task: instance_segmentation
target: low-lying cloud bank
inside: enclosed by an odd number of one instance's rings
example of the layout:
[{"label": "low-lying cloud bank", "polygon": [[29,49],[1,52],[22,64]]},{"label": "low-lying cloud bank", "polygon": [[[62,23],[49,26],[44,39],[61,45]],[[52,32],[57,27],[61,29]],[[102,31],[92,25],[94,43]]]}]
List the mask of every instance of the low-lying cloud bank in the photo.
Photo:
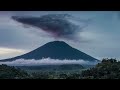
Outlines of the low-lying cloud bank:
[{"label": "low-lying cloud bank", "polygon": [[97,62],[93,62],[81,60],[68,60],[64,59],[66,60],[52,59],[48,58],[44,58],[44,59],[37,60],[33,59],[26,59],[28,60],[22,59],[18,59],[14,61],[9,62],[11,61],[4,62],[0,62],[0,64],[5,64],[13,66],[30,66],[43,65],[55,65],[68,64],[79,64],[83,65],[84,64],[89,65],[93,65],[97,64]]}]

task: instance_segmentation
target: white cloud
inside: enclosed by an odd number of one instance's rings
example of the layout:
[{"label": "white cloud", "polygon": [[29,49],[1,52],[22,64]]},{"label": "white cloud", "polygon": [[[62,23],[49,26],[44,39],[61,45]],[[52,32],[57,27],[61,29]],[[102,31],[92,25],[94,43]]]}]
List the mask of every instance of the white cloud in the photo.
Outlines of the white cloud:
[{"label": "white cloud", "polygon": [[[0,47],[0,58],[8,58],[6,57],[12,56],[10,57],[15,56],[25,53],[27,51],[21,50],[23,49],[18,49],[10,48]],[[5,57],[3,57],[3,56],[4,56]]]},{"label": "white cloud", "polygon": [[96,64],[96,62],[92,62],[81,60],[68,60],[64,59],[66,60],[52,59],[48,58],[44,58],[39,60],[29,59],[28,60],[22,59],[18,59],[14,61],[8,62],[0,62],[0,64],[5,64],[15,66],[25,66],[38,65],[55,65],[68,64],[87,64],[92,65]]},{"label": "white cloud", "polygon": [[25,50],[18,49],[6,48],[0,47],[0,55],[13,53],[23,53],[24,51]]}]

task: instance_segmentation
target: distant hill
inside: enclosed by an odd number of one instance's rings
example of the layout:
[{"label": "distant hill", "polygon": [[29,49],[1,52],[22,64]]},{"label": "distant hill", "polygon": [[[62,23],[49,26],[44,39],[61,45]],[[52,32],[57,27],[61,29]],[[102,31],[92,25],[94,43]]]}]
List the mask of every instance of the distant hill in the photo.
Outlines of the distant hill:
[{"label": "distant hill", "polygon": [[48,58],[48,57],[52,59],[58,59],[62,60],[66,59],[71,60],[77,60],[81,59],[87,61],[94,61],[98,60],[92,57],[93,56],[88,55],[83,52],[76,49],[72,47],[66,43],[62,41],[52,41],[54,42],[50,42],[30,52],[23,55],[8,59],[2,60],[3,61],[12,61],[18,59],[22,59],[20,58],[25,59],[33,59],[38,60],[44,58]]}]

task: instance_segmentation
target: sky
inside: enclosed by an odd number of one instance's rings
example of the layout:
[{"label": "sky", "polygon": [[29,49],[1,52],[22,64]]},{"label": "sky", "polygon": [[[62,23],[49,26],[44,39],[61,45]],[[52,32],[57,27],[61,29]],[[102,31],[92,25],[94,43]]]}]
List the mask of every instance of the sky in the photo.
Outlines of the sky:
[{"label": "sky", "polygon": [[[59,39],[64,41],[73,47],[86,53],[98,59],[107,58],[115,58],[120,59],[120,35],[119,36],[120,30],[120,12],[118,11],[0,11],[0,59],[10,58],[13,57],[24,54],[33,50],[51,41],[55,41],[56,39],[47,33],[42,30],[38,30],[38,28],[30,27],[26,27],[22,24],[11,19],[11,16],[17,15],[22,16],[40,16],[48,14],[69,14],[77,18],[80,18],[84,20],[91,19],[90,23],[84,29],[83,27],[82,33],[79,29],[78,31],[77,36],[78,41],[74,40]],[[82,24],[79,22],[77,22],[77,24]],[[78,40],[81,39],[83,40]]]}]

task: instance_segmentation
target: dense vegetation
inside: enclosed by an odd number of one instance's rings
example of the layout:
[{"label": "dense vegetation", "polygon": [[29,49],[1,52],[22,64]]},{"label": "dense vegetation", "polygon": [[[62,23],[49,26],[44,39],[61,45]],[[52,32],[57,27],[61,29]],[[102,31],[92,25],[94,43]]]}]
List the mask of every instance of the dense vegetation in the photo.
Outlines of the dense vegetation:
[{"label": "dense vegetation", "polygon": [[118,61],[115,59],[103,59],[101,63],[97,64],[94,68],[91,68],[82,72],[81,75],[82,73],[82,78],[97,79],[120,79],[120,61]]},{"label": "dense vegetation", "polygon": [[39,71],[47,71],[45,70],[50,71],[59,71],[72,70],[77,70],[84,69],[84,67],[82,65],[78,64],[65,64],[61,65],[41,65],[37,66],[39,65],[33,66],[16,66],[19,68],[24,69],[22,70],[34,71],[34,70]]},{"label": "dense vegetation", "polygon": [[36,72],[29,73],[28,71],[24,71],[18,68],[5,65],[0,65],[0,79],[120,79],[120,61],[118,61],[115,59],[103,59],[101,63],[98,63],[95,67],[91,68],[90,68],[86,70],[82,69],[84,70],[79,69],[81,70],[73,70],[63,71],[65,70],[61,71],[47,71],[41,70],[38,72],[34,71]]},{"label": "dense vegetation", "polygon": [[16,68],[12,66],[8,66],[3,64],[1,65],[0,66],[0,79],[24,79],[29,77],[29,75],[24,71],[18,68],[16,70]]}]

